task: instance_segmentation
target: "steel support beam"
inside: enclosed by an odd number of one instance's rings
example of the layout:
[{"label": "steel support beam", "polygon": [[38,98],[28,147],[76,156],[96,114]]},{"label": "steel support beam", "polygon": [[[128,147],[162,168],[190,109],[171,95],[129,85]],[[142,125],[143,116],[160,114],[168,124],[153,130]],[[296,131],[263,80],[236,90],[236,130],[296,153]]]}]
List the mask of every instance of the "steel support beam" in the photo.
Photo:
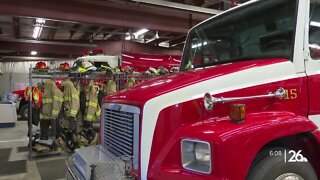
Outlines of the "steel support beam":
[{"label": "steel support beam", "polygon": [[0,41],[11,42],[29,43],[36,44],[40,44],[55,45],[66,46],[83,47],[88,47],[94,48],[98,46],[95,44],[90,44],[74,43],[63,42],[49,41],[43,41],[35,40],[21,39],[5,38],[0,38]]},{"label": "steel support beam", "polygon": [[83,23],[100,24],[122,27],[135,28],[139,29],[142,28],[147,28],[153,30],[166,31],[170,32],[185,33],[189,30],[189,14],[192,14],[192,24],[196,24],[212,16],[212,14],[207,14],[187,11],[185,10],[146,5],[141,3],[135,3],[121,2],[123,3],[107,1],[109,2],[94,0],[71,0],[67,1],[63,0],[57,0],[53,1],[49,0],[40,0],[42,1],[34,0],[2,0],[0,4],[0,12],[3,14],[7,14],[19,16],[40,17],[50,19],[62,20],[66,21]]},{"label": "steel support beam", "polygon": [[54,26],[58,27],[56,28],[49,29],[51,30],[49,31],[47,39],[52,40],[54,40],[56,32],[58,31],[59,26],[59,22],[54,22]]},{"label": "steel support beam", "polygon": [[13,17],[13,24],[14,34],[16,38],[19,38],[20,37],[20,33],[19,18],[17,17]]}]

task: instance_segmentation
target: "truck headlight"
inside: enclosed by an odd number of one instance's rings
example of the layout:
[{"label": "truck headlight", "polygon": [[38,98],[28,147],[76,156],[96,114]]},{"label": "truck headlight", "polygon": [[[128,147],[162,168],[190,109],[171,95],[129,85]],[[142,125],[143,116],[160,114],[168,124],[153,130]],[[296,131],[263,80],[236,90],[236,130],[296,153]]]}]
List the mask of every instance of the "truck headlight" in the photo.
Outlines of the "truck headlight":
[{"label": "truck headlight", "polygon": [[211,150],[210,145],[208,142],[195,140],[187,139],[183,139],[181,142],[181,154],[182,164],[183,168],[193,171],[207,174],[211,173]]}]

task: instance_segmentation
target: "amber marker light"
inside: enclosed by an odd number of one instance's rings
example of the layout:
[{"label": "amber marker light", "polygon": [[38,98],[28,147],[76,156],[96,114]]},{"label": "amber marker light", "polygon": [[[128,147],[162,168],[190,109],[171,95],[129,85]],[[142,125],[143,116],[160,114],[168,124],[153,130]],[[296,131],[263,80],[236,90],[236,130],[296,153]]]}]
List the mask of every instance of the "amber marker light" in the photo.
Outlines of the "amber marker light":
[{"label": "amber marker light", "polygon": [[242,123],[244,121],[246,113],[246,109],[245,104],[231,104],[229,107],[229,115],[230,121],[238,123]]}]

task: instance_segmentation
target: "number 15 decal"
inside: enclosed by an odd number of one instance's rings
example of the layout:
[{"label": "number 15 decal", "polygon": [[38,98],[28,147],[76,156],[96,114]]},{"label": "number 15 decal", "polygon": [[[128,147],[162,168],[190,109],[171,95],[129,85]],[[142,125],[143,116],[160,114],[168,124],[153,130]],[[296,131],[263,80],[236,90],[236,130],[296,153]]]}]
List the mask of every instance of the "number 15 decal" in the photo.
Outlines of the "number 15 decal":
[{"label": "number 15 decal", "polygon": [[285,89],[286,93],[286,95],[285,99],[297,99],[298,95],[297,93],[297,89]]}]

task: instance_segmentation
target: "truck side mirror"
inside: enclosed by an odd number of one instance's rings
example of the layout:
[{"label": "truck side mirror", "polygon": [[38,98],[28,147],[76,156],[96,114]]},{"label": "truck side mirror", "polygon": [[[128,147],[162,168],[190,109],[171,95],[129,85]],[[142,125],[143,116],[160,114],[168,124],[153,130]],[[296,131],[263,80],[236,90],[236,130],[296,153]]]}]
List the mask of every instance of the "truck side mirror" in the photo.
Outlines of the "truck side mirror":
[{"label": "truck side mirror", "polygon": [[313,59],[320,60],[320,45],[318,44],[309,44],[310,51],[310,55]]}]

